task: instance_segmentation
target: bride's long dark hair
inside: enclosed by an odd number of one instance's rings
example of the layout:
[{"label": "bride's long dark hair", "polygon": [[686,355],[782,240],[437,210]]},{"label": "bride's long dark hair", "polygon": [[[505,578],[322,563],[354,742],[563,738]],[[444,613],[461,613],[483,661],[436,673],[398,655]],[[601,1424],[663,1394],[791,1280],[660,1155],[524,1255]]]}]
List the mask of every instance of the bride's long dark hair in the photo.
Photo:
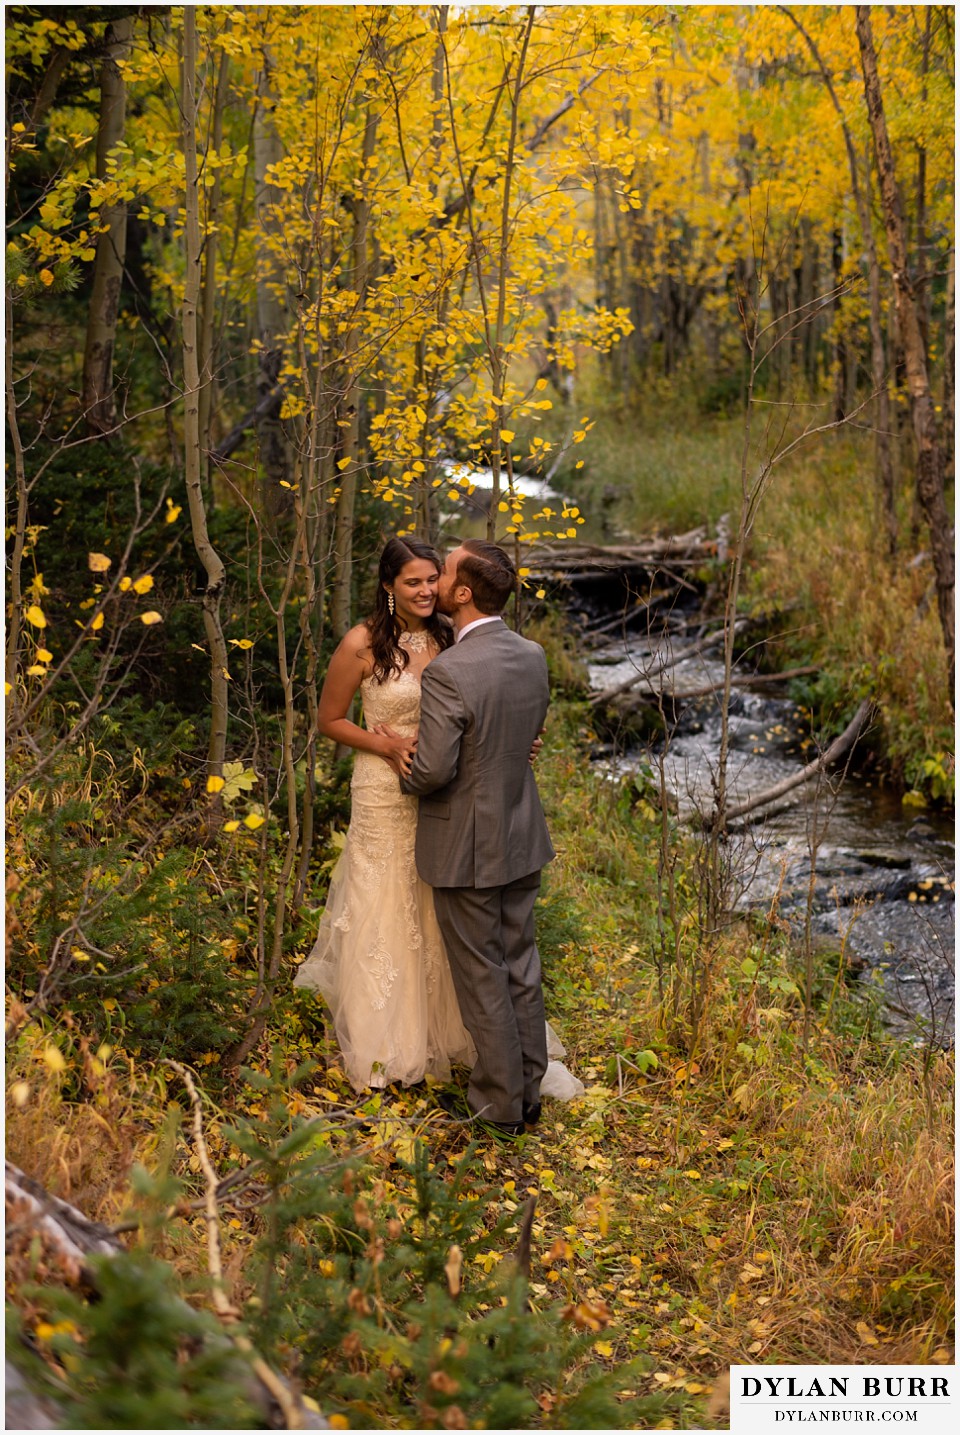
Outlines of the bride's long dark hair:
[{"label": "bride's long dark hair", "polygon": [[[442,561],[436,549],[420,540],[394,537],[387,542],[379,560],[378,581],[374,611],[367,620],[374,663],[373,676],[381,683],[392,673],[399,675],[409,663],[409,655],[398,643],[403,630],[395,614],[390,614],[385,583],[394,584],[403,567],[410,562],[420,559],[431,562],[440,573]],[[453,644],[453,632],[451,623],[436,608],[425,622],[426,629],[442,651]]]}]

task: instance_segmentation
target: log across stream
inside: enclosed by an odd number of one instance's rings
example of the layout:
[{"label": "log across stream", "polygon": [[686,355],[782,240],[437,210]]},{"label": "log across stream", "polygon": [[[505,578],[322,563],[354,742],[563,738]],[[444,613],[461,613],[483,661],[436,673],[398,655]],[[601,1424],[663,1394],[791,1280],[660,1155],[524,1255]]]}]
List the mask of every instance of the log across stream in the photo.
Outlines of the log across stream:
[{"label": "log across stream", "polygon": [[[822,750],[805,714],[789,696],[789,680],[809,669],[757,673],[763,642],[744,625],[736,646],[750,657],[738,662],[731,694],[728,775],[729,848],[740,877],[739,907],[768,908],[776,898],[781,914],[803,932],[809,903],[814,944],[837,951],[842,945],[848,965],[881,984],[889,1023],[911,1038],[949,1046],[953,1040],[955,847],[952,815],[910,806],[857,768],[857,754],[870,746],[870,707],[860,709],[833,764],[818,766]],[[536,572],[564,602],[580,637],[602,740],[595,753],[598,767],[612,779],[657,772],[662,757],[669,799],[682,819],[697,825],[711,813],[721,737],[722,619],[707,615],[700,578],[712,547],[702,531],[681,538],[600,550],[569,550],[559,562],[550,554]]]}]

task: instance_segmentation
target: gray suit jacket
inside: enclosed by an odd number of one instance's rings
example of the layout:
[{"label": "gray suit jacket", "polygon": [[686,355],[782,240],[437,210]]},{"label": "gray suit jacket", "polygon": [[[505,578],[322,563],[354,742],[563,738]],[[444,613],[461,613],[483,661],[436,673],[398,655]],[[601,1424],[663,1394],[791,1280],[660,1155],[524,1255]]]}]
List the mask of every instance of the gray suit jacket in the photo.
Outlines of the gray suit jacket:
[{"label": "gray suit jacket", "polygon": [[549,702],[546,658],[540,645],[522,638],[500,621],[475,628],[456,645],[440,654],[423,673],[419,743],[410,777],[401,781],[405,791],[420,796],[416,852],[418,873],[431,887],[498,887],[539,870],[554,855],[529,759],[531,745],[540,732]]}]

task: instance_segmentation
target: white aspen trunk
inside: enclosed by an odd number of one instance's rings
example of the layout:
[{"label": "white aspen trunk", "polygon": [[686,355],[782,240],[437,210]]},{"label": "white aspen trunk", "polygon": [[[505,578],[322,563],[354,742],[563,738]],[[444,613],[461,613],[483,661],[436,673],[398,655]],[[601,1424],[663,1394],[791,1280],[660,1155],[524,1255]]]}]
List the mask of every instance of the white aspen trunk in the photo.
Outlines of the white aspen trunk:
[{"label": "white aspen trunk", "polygon": [[199,419],[199,396],[201,388],[198,349],[198,305],[201,258],[196,130],[196,67],[197,61],[196,6],[184,8],[184,30],[181,81],[182,142],[185,164],[185,284],[182,311],[182,341],[184,384],[184,470],[194,546],[207,577],[202,606],[204,627],[211,662],[211,719],[208,749],[208,776],[220,776],[225,753],[228,711],[228,681],[227,650],[220,620],[220,604],[226,578],[225,566],[209,539],[202,483],[202,458]]},{"label": "white aspen trunk", "polygon": [[[259,345],[257,383],[257,407],[275,389],[283,362],[288,316],[281,290],[284,283],[283,268],[275,250],[281,236],[281,223],[276,209],[280,196],[269,177],[270,168],[282,158],[282,146],[272,119],[273,96],[271,78],[273,63],[268,47],[264,44],[254,125],[255,207],[264,237],[257,266],[257,326]],[[269,525],[289,507],[287,496],[290,490],[281,486],[290,482],[290,463],[283,425],[277,410],[259,415],[257,422],[262,511]]]},{"label": "white aspen trunk", "polygon": [[368,169],[375,151],[379,120],[368,99],[362,155],[362,192],[358,192],[354,202],[354,223],[351,250],[353,291],[356,295],[356,307],[344,345],[344,380],[341,416],[350,426],[343,430],[343,457],[351,461],[340,475],[340,492],[336,507],[334,538],[335,574],[331,616],[335,635],[339,638],[350,629],[352,613],[353,533],[359,462],[360,414],[361,395],[357,368],[362,337],[364,305],[368,278],[368,243],[370,204],[367,194]]},{"label": "white aspen trunk", "polygon": [[917,494],[928,528],[934,566],[938,608],[946,653],[950,699],[954,691],[954,609],[955,563],[950,524],[944,496],[944,468],[929,377],[919,307],[907,267],[905,230],[892,150],[887,129],[882,94],[868,6],[857,5],[855,11],[866,99],[876,155],[882,205],[893,277],[898,327],[904,352],[912,422],[917,445]]},{"label": "white aspen trunk", "polygon": [[[116,426],[116,407],[113,379],[113,363],[120,294],[125,260],[128,212],[126,201],[119,200],[101,207],[101,222],[105,227],[97,239],[92,293],[88,315],[82,378],[82,403],[86,425],[90,433],[107,433]],[[96,166],[98,180],[106,178],[108,157],[125,135],[126,86],[118,64],[129,52],[133,29],[133,17],[128,15],[109,22],[105,38],[106,48],[100,72],[100,114],[98,128]]]}]

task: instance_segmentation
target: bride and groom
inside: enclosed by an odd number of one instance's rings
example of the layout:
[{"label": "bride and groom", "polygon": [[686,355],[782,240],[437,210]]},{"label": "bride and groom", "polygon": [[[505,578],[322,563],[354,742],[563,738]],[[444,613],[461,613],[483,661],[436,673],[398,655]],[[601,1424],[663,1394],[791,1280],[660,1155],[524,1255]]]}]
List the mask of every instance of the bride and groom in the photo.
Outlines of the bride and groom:
[{"label": "bride and groom", "polygon": [[[382,550],[374,614],[346,634],[331,661],[317,713],[320,732],[356,750],[350,824],[313,950],[298,972],[294,985],[321,991],[330,1009],[347,1074],[356,1089],[449,1077],[451,1061],[471,1066],[465,1113],[512,1137],[537,1123],[551,1032],[546,1025],[533,915],[541,868],[554,856],[531,766],[549,701],[546,661],[541,648],[510,630],[500,615],[517,579],[507,553],[492,543],[468,539],[442,561],[434,549],[416,540],[394,538]],[[359,689],[365,726],[354,723],[347,714]],[[455,1099],[441,1092],[440,1105],[452,1112]]]}]

